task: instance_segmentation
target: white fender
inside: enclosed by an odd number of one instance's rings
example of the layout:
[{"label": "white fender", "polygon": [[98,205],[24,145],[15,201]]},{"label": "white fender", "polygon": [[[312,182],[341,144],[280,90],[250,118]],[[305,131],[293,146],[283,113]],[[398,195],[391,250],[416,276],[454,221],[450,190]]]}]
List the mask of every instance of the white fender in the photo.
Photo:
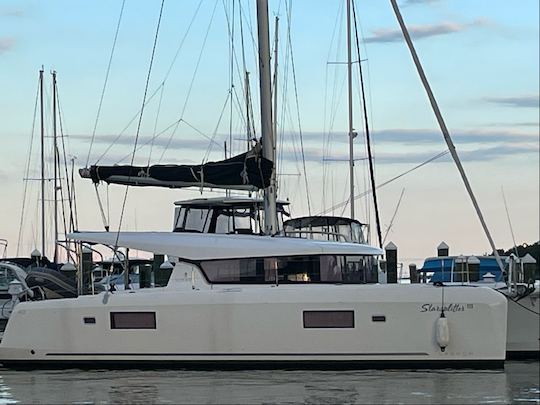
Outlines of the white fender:
[{"label": "white fender", "polygon": [[437,319],[436,326],[436,336],[437,342],[440,348],[443,352],[450,342],[450,336],[448,320],[443,313],[440,318]]}]

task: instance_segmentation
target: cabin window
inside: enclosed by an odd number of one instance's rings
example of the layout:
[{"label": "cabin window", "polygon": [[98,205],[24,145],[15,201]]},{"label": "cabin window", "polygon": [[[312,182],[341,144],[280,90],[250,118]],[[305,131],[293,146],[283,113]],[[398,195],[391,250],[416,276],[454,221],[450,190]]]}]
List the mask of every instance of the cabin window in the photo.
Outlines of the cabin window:
[{"label": "cabin window", "polygon": [[184,222],[186,211],[185,207],[181,207],[176,209],[176,214],[177,214],[173,228],[175,232],[182,231]]},{"label": "cabin window", "polygon": [[189,208],[186,214],[186,218],[185,222],[184,231],[189,232],[202,232],[200,233],[208,232],[209,223],[210,209]]},{"label": "cabin window", "polygon": [[156,319],[155,312],[110,312],[111,329],[156,329]]},{"label": "cabin window", "polygon": [[377,271],[375,259],[370,256],[356,256],[325,255],[321,256],[299,256],[255,258],[219,260],[201,262],[201,268],[210,283],[236,283],[253,284],[276,283],[362,283],[377,282]]},{"label": "cabin window", "polygon": [[222,210],[218,215],[216,221],[215,229],[215,233],[224,234],[232,233],[234,228],[233,223],[233,219],[229,210]]},{"label": "cabin window", "polygon": [[348,310],[340,310],[334,311],[322,310],[320,311],[303,311],[303,324],[304,328],[354,328],[354,311]]}]

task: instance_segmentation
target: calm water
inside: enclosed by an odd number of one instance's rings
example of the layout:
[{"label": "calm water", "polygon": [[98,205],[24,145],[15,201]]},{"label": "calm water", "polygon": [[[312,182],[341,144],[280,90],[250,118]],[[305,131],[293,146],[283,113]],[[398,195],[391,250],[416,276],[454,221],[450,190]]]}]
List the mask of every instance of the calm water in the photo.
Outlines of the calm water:
[{"label": "calm water", "polygon": [[0,369],[0,403],[228,403],[299,403],[322,404],[351,403],[402,403],[406,404],[443,403],[455,404],[484,403],[495,404],[504,403],[540,403],[540,362],[508,362],[504,371],[470,371],[456,370],[434,371],[376,371],[370,370],[353,372],[301,371],[225,371],[221,372],[185,371],[110,371],[106,370],[84,371],[74,369],[61,371],[15,371]]}]

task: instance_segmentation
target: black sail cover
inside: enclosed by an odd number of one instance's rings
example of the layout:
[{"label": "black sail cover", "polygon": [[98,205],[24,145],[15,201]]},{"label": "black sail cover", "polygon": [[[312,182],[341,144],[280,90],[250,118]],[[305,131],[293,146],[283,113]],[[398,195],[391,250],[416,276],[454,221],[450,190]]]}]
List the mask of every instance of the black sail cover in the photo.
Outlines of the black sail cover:
[{"label": "black sail cover", "polygon": [[121,184],[135,186],[153,186],[173,188],[192,187],[192,186],[212,188],[219,188],[254,191],[268,187],[273,167],[272,161],[262,157],[260,143],[247,152],[222,161],[205,163],[200,165],[175,165],[171,164],[144,166],[118,165],[108,166],[93,165],[89,168],[85,168],[78,170],[82,178],[91,178],[94,183],[102,181],[111,184]]}]

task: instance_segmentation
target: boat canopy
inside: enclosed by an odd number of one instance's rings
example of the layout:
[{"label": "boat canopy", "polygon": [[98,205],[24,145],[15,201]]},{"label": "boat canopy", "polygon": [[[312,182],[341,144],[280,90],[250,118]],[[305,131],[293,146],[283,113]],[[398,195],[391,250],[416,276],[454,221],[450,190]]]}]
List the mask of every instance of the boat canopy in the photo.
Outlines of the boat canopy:
[{"label": "boat canopy", "polygon": [[68,238],[77,241],[124,247],[163,255],[174,256],[193,261],[236,258],[265,257],[276,257],[302,255],[359,255],[376,256],[384,253],[381,249],[364,244],[320,241],[296,238],[244,235],[202,234],[194,233],[156,232],[95,232],[78,232],[69,234]]},{"label": "boat canopy", "polygon": [[197,165],[175,165],[171,164],[144,166],[119,165],[107,166],[95,165],[78,170],[82,178],[90,178],[94,183],[102,182],[135,186],[152,186],[173,188],[200,187],[254,191],[268,187],[274,163],[262,156],[262,149],[258,143],[250,151],[225,160]]}]

